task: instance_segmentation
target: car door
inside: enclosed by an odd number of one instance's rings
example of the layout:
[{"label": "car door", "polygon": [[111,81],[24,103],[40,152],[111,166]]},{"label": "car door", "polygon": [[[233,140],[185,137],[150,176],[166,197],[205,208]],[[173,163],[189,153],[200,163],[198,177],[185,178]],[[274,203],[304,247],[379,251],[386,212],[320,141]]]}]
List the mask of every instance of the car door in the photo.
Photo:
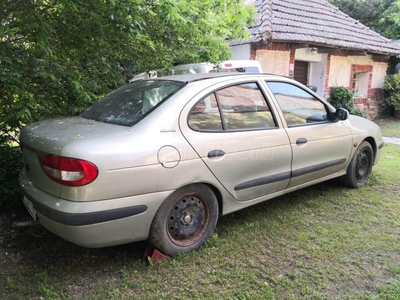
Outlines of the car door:
[{"label": "car door", "polygon": [[187,105],[182,112],[180,121],[182,133],[193,148],[218,180],[232,196],[241,201],[250,200],[285,189],[290,181],[291,149],[287,134],[283,128],[278,125],[275,115],[260,89],[257,80],[252,82],[225,84],[216,88],[206,90]]},{"label": "car door", "polygon": [[330,114],[327,105],[304,89],[299,85],[289,82],[267,81],[267,84],[279,105],[281,109],[281,116],[285,121],[287,126],[286,130],[289,137],[293,155],[292,168],[292,178],[289,187],[292,187],[323,178],[331,176],[345,168],[350,157],[353,145],[353,141],[350,129],[345,121],[334,122],[330,120]]}]

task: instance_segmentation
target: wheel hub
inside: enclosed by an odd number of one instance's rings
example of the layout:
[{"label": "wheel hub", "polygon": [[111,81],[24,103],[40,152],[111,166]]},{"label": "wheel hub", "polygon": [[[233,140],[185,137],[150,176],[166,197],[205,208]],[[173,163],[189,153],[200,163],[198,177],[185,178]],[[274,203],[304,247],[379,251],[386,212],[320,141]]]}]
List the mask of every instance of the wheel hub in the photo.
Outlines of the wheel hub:
[{"label": "wheel hub", "polygon": [[205,213],[205,208],[200,198],[193,196],[183,198],[177,202],[172,210],[171,210],[168,222],[168,227],[169,233],[172,239],[180,241],[187,239],[196,239],[197,235],[201,236],[204,225]]},{"label": "wheel hub", "polygon": [[192,222],[193,218],[193,216],[187,212],[185,212],[183,217],[182,218],[182,224],[184,225],[188,225]]}]

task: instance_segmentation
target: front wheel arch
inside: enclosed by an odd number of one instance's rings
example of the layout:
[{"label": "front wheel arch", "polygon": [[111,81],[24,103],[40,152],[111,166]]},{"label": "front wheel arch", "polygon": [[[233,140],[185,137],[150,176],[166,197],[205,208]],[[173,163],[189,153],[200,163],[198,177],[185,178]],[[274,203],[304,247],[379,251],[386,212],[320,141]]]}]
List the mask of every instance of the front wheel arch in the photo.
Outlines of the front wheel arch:
[{"label": "front wheel arch", "polygon": [[375,164],[377,152],[378,149],[377,146],[375,139],[371,137],[366,138],[363,142],[365,141],[368,142],[371,146],[373,150],[373,165]]},{"label": "front wheel arch", "polygon": [[341,177],[341,183],[346,186],[354,188],[358,188],[363,186],[368,180],[372,172],[372,168],[374,164],[376,153],[374,150],[372,145],[365,139],[359,146],[355,152],[347,168],[346,174]]}]

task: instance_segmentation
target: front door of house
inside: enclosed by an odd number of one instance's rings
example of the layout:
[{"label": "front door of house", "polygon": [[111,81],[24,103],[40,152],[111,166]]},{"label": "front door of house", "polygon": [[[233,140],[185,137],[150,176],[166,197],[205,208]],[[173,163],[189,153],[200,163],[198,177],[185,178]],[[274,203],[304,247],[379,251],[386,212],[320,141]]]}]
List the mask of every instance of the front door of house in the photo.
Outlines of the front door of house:
[{"label": "front door of house", "polygon": [[301,61],[295,61],[294,70],[294,79],[305,85],[308,85],[308,78],[309,66],[309,62]]}]

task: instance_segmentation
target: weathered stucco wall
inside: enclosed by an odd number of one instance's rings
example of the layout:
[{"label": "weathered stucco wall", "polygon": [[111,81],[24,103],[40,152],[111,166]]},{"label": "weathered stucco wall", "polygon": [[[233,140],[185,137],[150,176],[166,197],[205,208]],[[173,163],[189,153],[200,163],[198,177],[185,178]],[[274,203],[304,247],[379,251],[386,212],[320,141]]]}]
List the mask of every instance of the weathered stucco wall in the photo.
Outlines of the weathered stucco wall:
[{"label": "weathered stucco wall", "polygon": [[349,87],[351,70],[351,66],[348,62],[348,58],[346,57],[335,56],[331,56],[330,63],[330,68],[328,84],[329,87],[335,87],[342,86]]},{"label": "weathered stucco wall", "polygon": [[235,60],[249,60],[250,58],[250,52],[251,46],[250,44],[246,44],[244,45],[234,46],[230,48],[232,53],[232,59]]},{"label": "weathered stucco wall", "polygon": [[[312,62],[320,62],[323,60],[323,56],[325,55],[317,53],[317,48],[302,48],[300,49],[296,49],[295,55],[295,59],[298,60]],[[315,49],[315,52],[312,50]]]},{"label": "weathered stucco wall", "polygon": [[283,51],[277,50],[257,50],[256,53],[255,59],[259,61],[265,73],[271,73],[280,75],[289,76],[290,54],[290,50]]},{"label": "weathered stucco wall", "polygon": [[351,88],[351,82],[352,76],[356,70],[367,72],[369,72],[368,80],[364,80],[360,88],[367,91],[367,93],[360,97],[355,97],[354,100],[355,107],[363,111],[368,118],[371,119],[378,117],[384,103],[383,86],[388,64],[387,62],[378,61],[374,61],[371,56],[344,56],[333,55],[330,57],[329,74],[329,78],[327,90],[333,87],[340,86]]},{"label": "weathered stucco wall", "polygon": [[365,95],[354,99],[355,106],[363,111],[371,119],[377,118],[383,105],[383,85],[388,65],[387,61],[381,59],[374,61],[371,55],[363,56],[347,56],[346,53],[336,54],[319,54],[311,53],[311,49],[291,49],[289,44],[272,44],[263,46],[257,45],[232,47],[233,59],[254,59],[259,61],[262,67],[264,72],[288,76],[293,76],[294,64],[295,60],[301,60],[310,62],[309,84],[314,85],[318,87],[318,92],[322,97],[329,98],[330,89],[338,86],[351,87],[353,74],[358,71],[369,72],[366,82],[359,80],[361,89],[365,90],[366,85],[368,85],[368,90]]},{"label": "weathered stucco wall", "polygon": [[373,75],[371,84],[371,88],[382,88],[384,84],[384,78],[385,78],[388,66],[388,63],[378,62],[374,62],[373,65]]},{"label": "weathered stucco wall", "polygon": [[379,62],[374,62],[371,56],[340,56],[332,55],[330,61],[329,87],[343,86],[348,87],[350,83],[351,69],[351,65],[359,65],[372,66],[373,68],[371,86],[371,88],[382,88],[388,65],[387,63]]}]

